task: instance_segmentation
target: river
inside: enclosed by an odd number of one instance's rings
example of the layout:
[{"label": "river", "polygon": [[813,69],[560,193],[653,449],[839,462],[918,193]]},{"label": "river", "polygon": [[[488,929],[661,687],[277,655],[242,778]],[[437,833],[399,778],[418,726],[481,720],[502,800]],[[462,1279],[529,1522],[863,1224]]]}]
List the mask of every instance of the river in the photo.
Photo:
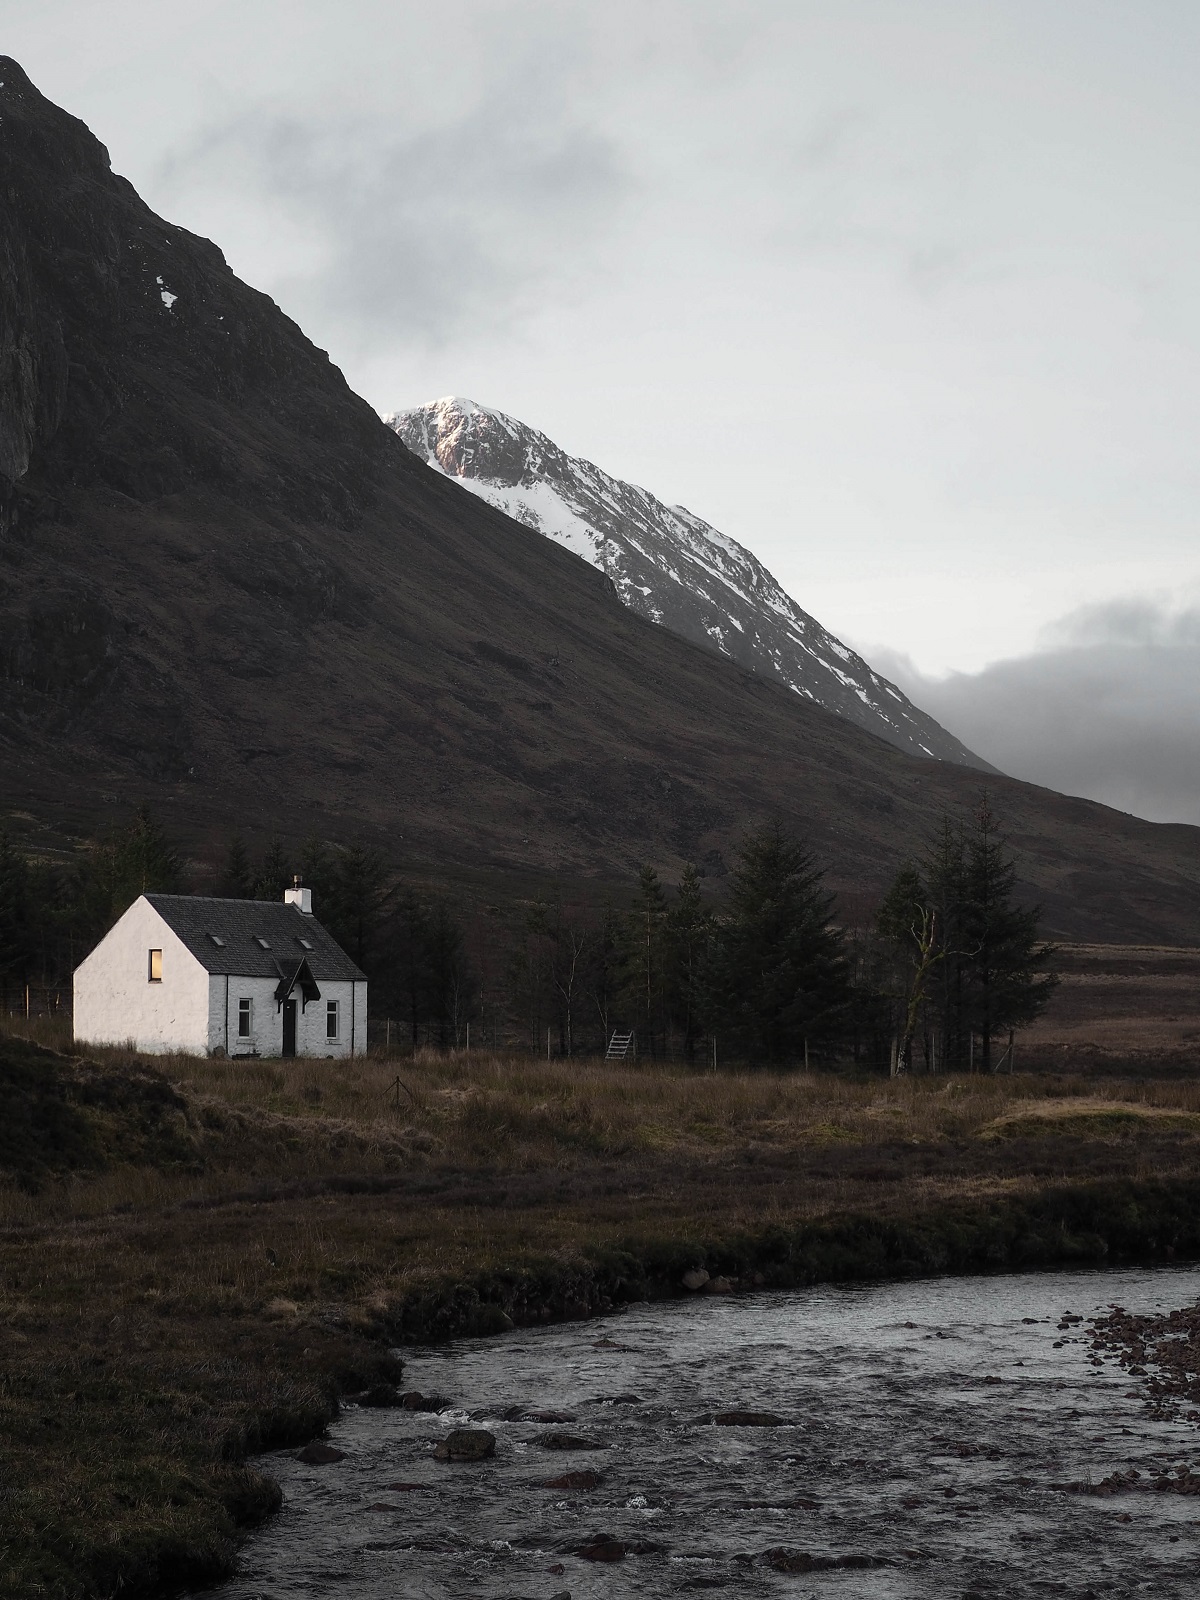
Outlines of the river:
[{"label": "river", "polygon": [[[926,1600],[1050,1595],[1194,1600],[1200,1592],[1200,1500],[1146,1489],[1100,1497],[1049,1487],[1187,1463],[1200,1471],[1200,1438],[1191,1424],[1151,1419],[1128,1373],[1093,1363],[1084,1326],[1059,1327],[1064,1314],[1086,1318],[1115,1302],[1137,1310],[1167,1309],[1200,1299],[1200,1267],[927,1280],[637,1305],[602,1321],[558,1325],[406,1355],[405,1385],[454,1402],[442,1415],[348,1407],[329,1434],[344,1460],[309,1466],[282,1452],[257,1461],[283,1484],[284,1509],[245,1546],[239,1576],[219,1590],[221,1600],[480,1600],[686,1595],[713,1589],[736,1595]],[[432,1446],[454,1427],[487,1428],[498,1439],[494,1459],[475,1465],[436,1462]],[[780,1426],[718,1426],[705,1419],[730,1407],[777,1413]],[[547,1479],[588,1469],[603,1475],[596,1489],[543,1488]],[[571,1424],[497,1419],[519,1407],[559,1410]],[[627,1552],[615,1562],[580,1557],[602,1534]],[[601,1448],[548,1449],[538,1440],[566,1432]]]}]

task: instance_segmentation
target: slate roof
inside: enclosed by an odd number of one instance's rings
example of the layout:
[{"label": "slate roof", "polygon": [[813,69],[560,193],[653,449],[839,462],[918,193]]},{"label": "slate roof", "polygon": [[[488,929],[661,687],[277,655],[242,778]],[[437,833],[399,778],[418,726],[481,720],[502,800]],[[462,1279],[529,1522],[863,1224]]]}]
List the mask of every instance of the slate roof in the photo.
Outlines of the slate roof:
[{"label": "slate roof", "polygon": [[[318,921],[285,902],[213,898],[148,893],[145,898],[210,973],[242,977],[278,978],[283,971],[290,975],[304,959],[315,981],[365,981],[365,976]],[[266,940],[267,949],[258,940]]]}]

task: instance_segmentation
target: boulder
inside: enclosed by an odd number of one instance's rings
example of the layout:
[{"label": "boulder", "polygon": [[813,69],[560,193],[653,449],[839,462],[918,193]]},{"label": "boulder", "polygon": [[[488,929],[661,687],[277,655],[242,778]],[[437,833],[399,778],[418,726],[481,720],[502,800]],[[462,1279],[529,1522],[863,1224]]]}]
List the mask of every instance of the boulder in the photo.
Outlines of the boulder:
[{"label": "boulder", "polygon": [[510,1420],[547,1424],[554,1423],[560,1424],[578,1421],[576,1416],[570,1413],[555,1410],[534,1408],[513,1408],[504,1415]]},{"label": "boulder", "polygon": [[734,1292],[734,1280],[724,1276],[710,1277],[702,1287],[702,1293],[709,1295],[726,1295]]},{"label": "boulder", "polygon": [[862,1554],[846,1554],[838,1556],[818,1555],[788,1547],[774,1547],[762,1553],[761,1562],[776,1571],[787,1573],[806,1573],[838,1570],[875,1569],[892,1565],[886,1558]]},{"label": "boulder", "polygon": [[296,1459],[304,1464],[331,1464],[345,1459],[345,1453],[322,1441],[314,1441],[298,1452]]},{"label": "boulder", "polygon": [[541,1486],[549,1489],[588,1490],[600,1487],[604,1480],[602,1474],[591,1470],[579,1470],[568,1472],[544,1481]]},{"label": "boulder", "polygon": [[624,1560],[626,1553],[626,1547],[624,1543],[607,1534],[593,1536],[583,1544],[575,1548],[574,1553],[582,1559],[594,1562],[612,1563]]},{"label": "boulder", "polygon": [[536,1439],[536,1443],[547,1449],[563,1451],[578,1450],[591,1450],[607,1448],[602,1441],[563,1432],[554,1432],[542,1435]]},{"label": "boulder", "polygon": [[436,1460],[462,1463],[482,1461],[494,1455],[496,1446],[496,1437],[485,1429],[459,1429],[453,1431],[437,1445],[433,1453]]},{"label": "boulder", "polygon": [[685,1272],[681,1280],[682,1286],[692,1292],[696,1292],[702,1289],[709,1281],[709,1274],[704,1268],[696,1268]]},{"label": "boulder", "polygon": [[734,1409],[713,1414],[711,1421],[717,1426],[742,1427],[776,1427],[784,1425],[784,1419],[774,1413]]},{"label": "boulder", "polygon": [[429,1413],[438,1413],[451,1407],[452,1403],[450,1399],[434,1395],[426,1396],[417,1391],[408,1391],[399,1395],[396,1402],[401,1408],[416,1412]]}]

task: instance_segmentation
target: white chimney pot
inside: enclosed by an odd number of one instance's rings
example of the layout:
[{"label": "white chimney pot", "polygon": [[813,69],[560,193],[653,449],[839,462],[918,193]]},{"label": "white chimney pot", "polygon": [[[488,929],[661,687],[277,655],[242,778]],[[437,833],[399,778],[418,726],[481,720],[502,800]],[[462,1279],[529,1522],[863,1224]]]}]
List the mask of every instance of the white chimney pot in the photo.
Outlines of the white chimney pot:
[{"label": "white chimney pot", "polygon": [[312,916],[312,892],[310,888],[298,886],[285,889],[284,894],[284,903],[298,907],[301,913],[308,916]]}]

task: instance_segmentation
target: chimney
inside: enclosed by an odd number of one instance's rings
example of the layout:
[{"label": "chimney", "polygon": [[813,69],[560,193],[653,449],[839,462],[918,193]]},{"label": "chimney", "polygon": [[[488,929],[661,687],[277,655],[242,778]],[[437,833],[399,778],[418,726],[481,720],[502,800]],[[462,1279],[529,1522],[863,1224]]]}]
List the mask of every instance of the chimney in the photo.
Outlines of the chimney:
[{"label": "chimney", "polygon": [[295,875],[293,881],[293,887],[286,889],[284,893],[284,900],[285,904],[293,905],[304,915],[312,916],[312,889],[302,887],[302,880],[299,875]]}]

